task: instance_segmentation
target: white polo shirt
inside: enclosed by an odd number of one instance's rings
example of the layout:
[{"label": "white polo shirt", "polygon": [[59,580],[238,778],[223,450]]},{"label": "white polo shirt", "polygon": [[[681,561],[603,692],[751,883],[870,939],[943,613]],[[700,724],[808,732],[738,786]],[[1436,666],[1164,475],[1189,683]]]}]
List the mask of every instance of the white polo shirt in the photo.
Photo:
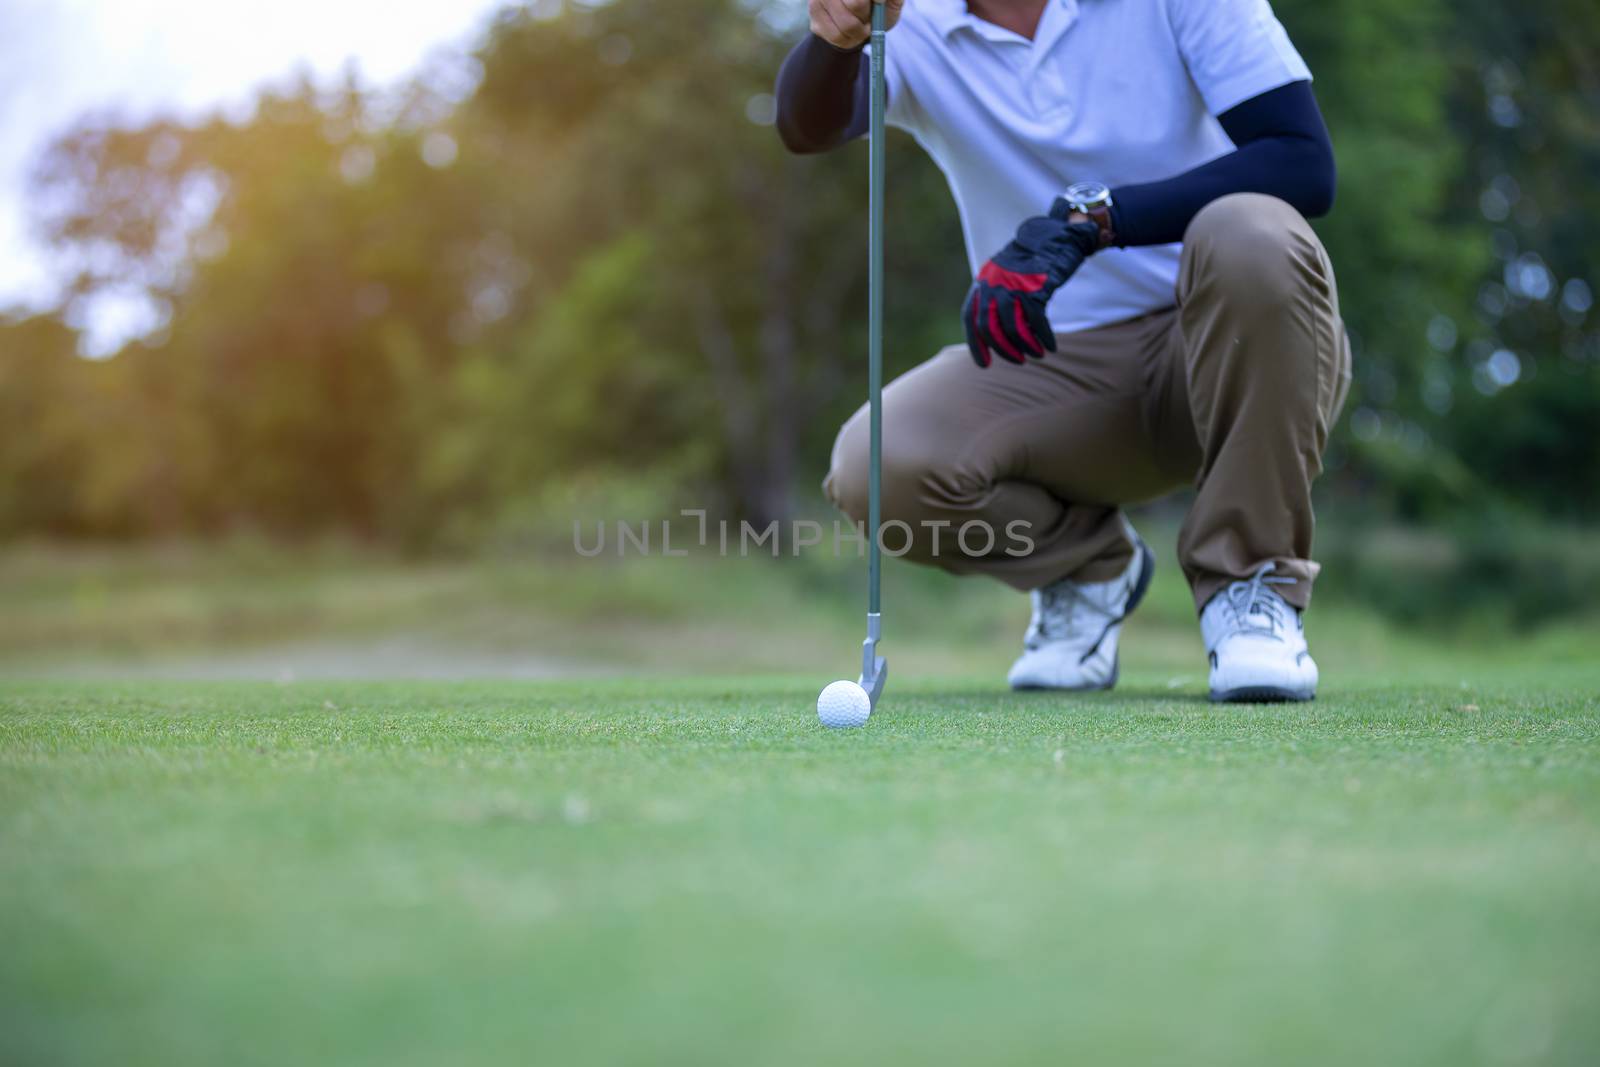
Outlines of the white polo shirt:
[{"label": "white polo shirt", "polygon": [[[1049,0],[1032,41],[970,15],[965,0],[907,0],[902,19],[887,37],[888,122],[911,133],[944,172],[958,206],[973,272],[1011,240],[1021,220],[1042,213],[1073,181],[1098,180],[1112,187],[1169,178],[1234,150],[1214,116],[1268,90],[1311,76],[1266,0]],[[1051,325],[1059,334],[1105,325],[1173,305],[1181,244],[1100,251],[1056,294],[1049,307]]]}]

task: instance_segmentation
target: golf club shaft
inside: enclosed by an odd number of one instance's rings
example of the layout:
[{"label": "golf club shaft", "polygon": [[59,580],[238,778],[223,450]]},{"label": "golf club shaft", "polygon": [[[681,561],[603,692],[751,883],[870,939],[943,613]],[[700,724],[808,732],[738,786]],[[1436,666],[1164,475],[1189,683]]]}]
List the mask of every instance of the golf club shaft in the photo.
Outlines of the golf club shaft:
[{"label": "golf club shaft", "polygon": [[869,403],[870,433],[868,535],[869,581],[869,615],[880,614],[880,547],[879,542],[881,487],[883,292],[885,156],[884,149],[886,93],[885,84],[885,13],[883,3],[873,3],[871,17],[869,164]]}]

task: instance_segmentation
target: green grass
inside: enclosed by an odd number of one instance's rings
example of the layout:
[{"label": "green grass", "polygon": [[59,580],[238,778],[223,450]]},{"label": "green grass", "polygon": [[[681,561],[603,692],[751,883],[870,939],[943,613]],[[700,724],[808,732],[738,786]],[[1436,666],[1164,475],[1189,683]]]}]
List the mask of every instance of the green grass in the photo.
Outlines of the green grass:
[{"label": "green grass", "polygon": [[1203,702],[1197,670],[1172,689],[1166,664],[1135,663],[1118,694],[1076,698],[998,693],[991,675],[930,681],[902,671],[867,729],[832,733],[817,726],[810,702],[825,677],[635,680],[590,684],[220,684],[7,682],[0,701],[0,1062],[34,1064],[851,1063],[1580,1064],[1600,1059],[1600,673],[1577,656],[1551,668],[1438,652],[1423,671],[1359,670],[1356,643],[1313,706],[1223,709]]},{"label": "green grass", "polygon": [[[1156,529],[1162,569],[1124,636],[1124,683],[1114,695],[1017,696],[998,688],[1027,614],[1014,593],[893,563],[885,569],[890,694],[867,729],[833,734],[815,723],[814,693],[854,661],[861,626],[861,568],[854,560],[588,560],[532,555],[412,562],[338,546],[294,554],[259,544],[119,550],[11,547],[0,559],[0,1064],[786,1064],[793,1063],[1574,1064],[1600,1061],[1600,617],[1571,618],[1532,634],[1498,623],[1489,642],[1388,624],[1347,595],[1318,599],[1307,625],[1325,682],[1317,704],[1290,708],[1211,707],[1194,618],[1164,531]],[[607,681],[169,682],[161,677],[313,677],[328,673],[490,675],[533,663]]]},{"label": "green grass", "polygon": [[[417,561],[336,545],[298,552],[247,542],[106,549],[23,546],[0,550],[0,678],[258,677],[522,676],[533,661],[557,675],[778,673],[847,666],[864,608],[864,564],[850,558],[581,558],[541,553]],[[1348,574],[1325,572],[1308,625],[1314,651],[1328,676],[1416,672],[1450,679],[1460,664],[1539,662],[1584,663],[1600,645],[1600,613],[1557,620],[1541,629],[1498,618],[1484,639],[1385,621],[1339,589]],[[1003,677],[1027,620],[1027,601],[996,583],[961,579],[890,559],[883,572],[889,651],[903,675]],[[1193,606],[1174,559],[1175,527],[1151,521],[1144,526],[1159,559],[1155,583],[1131,624],[1125,647],[1132,666],[1193,682],[1204,670]]]}]

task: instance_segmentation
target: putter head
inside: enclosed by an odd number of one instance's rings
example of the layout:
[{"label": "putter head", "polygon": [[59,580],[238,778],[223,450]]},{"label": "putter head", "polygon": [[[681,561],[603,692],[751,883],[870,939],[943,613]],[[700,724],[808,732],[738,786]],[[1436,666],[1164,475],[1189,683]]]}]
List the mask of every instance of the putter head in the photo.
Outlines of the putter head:
[{"label": "putter head", "polygon": [[884,657],[873,655],[870,651],[866,654],[872,658],[872,667],[871,672],[862,674],[858,680],[858,684],[866,691],[869,698],[870,705],[875,709],[887,678],[887,664]]},{"label": "putter head", "polygon": [[862,672],[857,682],[868,695],[871,707],[875,710],[887,679],[887,664],[885,658],[876,654],[876,646],[881,633],[881,617],[876,613],[870,613],[868,617],[868,634],[863,643],[862,658]]}]

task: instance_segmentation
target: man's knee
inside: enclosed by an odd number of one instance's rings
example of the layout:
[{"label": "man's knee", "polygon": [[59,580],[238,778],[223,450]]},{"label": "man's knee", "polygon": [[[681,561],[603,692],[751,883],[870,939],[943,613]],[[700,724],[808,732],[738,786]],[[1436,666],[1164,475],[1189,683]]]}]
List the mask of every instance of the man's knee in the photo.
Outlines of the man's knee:
[{"label": "man's knee", "polygon": [[866,408],[862,408],[844,424],[837,437],[832,451],[830,467],[823,484],[825,494],[831,502],[853,520],[866,521],[868,508],[868,469],[869,451],[868,428],[865,417]]},{"label": "man's knee", "polygon": [[1317,238],[1307,222],[1291,205],[1275,197],[1250,192],[1225,196],[1210,203],[1195,216],[1185,234],[1186,275],[1192,287],[1215,286],[1258,304],[1288,298],[1305,285],[1326,287],[1325,269]]},{"label": "man's knee", "polygon": [[[902,427],[884,437],[881,458],[881,509],[883,521],[900,520],[916,528],[922,521],[941,512],[954,496],[961,495],[964,482],[956,469],[955,458],[949,454],[947,435],[919,433],[915,428]],[[834,446],[830,470],[823,484],[830,501],[852,519],[865,522],[868,514],[870,440],[867,415],[864,408],[843,426]]]}]

